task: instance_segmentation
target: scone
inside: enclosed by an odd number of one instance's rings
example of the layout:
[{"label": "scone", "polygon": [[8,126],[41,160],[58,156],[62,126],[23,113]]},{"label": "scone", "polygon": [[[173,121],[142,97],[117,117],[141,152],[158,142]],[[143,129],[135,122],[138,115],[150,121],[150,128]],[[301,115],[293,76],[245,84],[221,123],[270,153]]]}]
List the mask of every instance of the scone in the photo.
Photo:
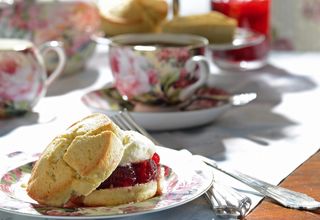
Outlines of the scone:
[{"label": "scone", "polygon": [[[27,192],[29,196],[41,204],[61,207],[73,205],[80,206],[115,205],[139,201],[150,198],[161,191],[159,157],[155,152],[155,146],[149,139],[135,132],[123,131],[106,116],[102,114],[98,113],[84,118],[71,126],[62,134],[55,137],[45,150],[33,168],[27,187]],[[148,176],[151,178],[144,178],[142,182],[136,175]],[[140,168],[141,164],[145,164],[144,169]],[[127,181],[131,174],[131,181]],[[140,142],[145,144],[135,144]]]},{"label": "scone", "polygon": [[160,25],[166,17],[168,12],[168,3],[164,0],[119,0],[115,1],[105,0],[101,0],[99,4],[99,8],[101,17],[101,29],[107,37],[118,35],[120,34],[133,33],[139,33],[158,32]]},{"label": "scone", "polygon": [[175,17],[171,20],[163,23],[162,27],[162,31],[166,33],[183,33],[199,35],[207,38],[210,43],[217,43],[215,44],[223,43],[227,43],[232,41],[234,36],[237,25],[237,21],[235,19],[228,17],[221,13],[214,11],[203,14],[201,14]]},{"label": "scone", "polygon": [[155,152],[156,148],[152,141],[151,141],[144,136],[134,131],[125,131],[123,141],[125,149],[122,159],[115,171],[103,182],[100,185],[97,189],[87,196],[83,198],[82,203],[87,206],[107,206],[133,202],[142,201],[157,195],[161,194],[163,186],[162,185],[164,173],[163,169],[160,168],[160,156]]}]

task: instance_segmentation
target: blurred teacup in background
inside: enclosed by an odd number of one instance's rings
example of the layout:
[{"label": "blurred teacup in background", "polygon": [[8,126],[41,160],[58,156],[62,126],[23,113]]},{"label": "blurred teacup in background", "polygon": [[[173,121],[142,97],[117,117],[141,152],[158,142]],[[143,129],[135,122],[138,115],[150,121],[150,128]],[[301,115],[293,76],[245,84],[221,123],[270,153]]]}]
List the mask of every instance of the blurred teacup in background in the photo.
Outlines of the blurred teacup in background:
[{"label": "blurred teacup in background", "polygon": [[[39,99],[45,95],[48,86],[62,73],[66,60],[65,54],[61,44],[56,41],[50,41],[36,48],[33,43],[29,41],[20,39],[0,39],[0,119],[17,115],[21,115],[31,110],[35,104],[39,101]],[[44,56],[53,50],[57,55],[59,63],[58,64],[49,77],[47,77],[47,73],[44,61]]]},{"label": "blurred teacup in background", "polygon": [[[63,42],[67,58],[67,62],[63,74],[77,73],[82,70],[94,51],[95,45],[91,38],[94,33],[99,29],[100,21],[100,16],[95,4],[89,1],[73,0],[45,0],[13,0],[6,3],[8,4],[1,4],[0,13],[0,38],[19,38],[31,40],[35,45],[40,45],[45,42],[54,40]],[[48,72],[52,72],[58,61],[56,54],[52,53],[45,57],[46,66]]]},{"label": "blurred teacup in background", "polygon": [[114,79],[114,85],[123,98],[136,103],[141,103],[145,105],[168,106],[177,104],[187,99],[194,94],[196,90],[205,85],[209,74],[209,65],[207,61],[204,57],[205,48],[208,44],[208,39],[199,36],[183,34],[127,34],[120,35],[110,38],[111,42],[109,52],[110,64]]}]

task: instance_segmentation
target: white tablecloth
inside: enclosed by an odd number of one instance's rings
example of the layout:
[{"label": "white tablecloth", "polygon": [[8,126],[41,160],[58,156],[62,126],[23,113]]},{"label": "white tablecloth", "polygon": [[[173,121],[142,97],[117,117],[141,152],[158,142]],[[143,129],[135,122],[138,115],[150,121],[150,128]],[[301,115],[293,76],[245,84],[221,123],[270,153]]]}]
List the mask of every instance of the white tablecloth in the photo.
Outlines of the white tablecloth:
[{"label": "white tablecloth", "polygon": [[[277,184],[319,149],[317,124],[319,120],[320,107],[317,103],[320,93],[319,85],[320,81],[320,54],[314,53],[274,53],[270,57],[270,64],[261,70],[253,72],[221,72],[212,65],[212,72],[222,88],[239,92],[258,92],[258,99],[246,106],[233,108],[217,120],[209,125],[192,129],[166,132],[154,132],[153,136],[165,146],[177,149],[186,148],[195,153],[202,154],[217,160],[219,164],[233,167],[248,174],[252,175],[271,183]],[[47,96],[41,100],[32,113],[20,118],[0,121],[0,158],[13,151],[41,152],[53,137],[75,121],[90,113],[89,109],[80,100],[82,95],[92,90],[100,88],[112,80],[108,64],[107,53],[103,50],[98,50],[85,71],[72,75],[63,77],[56,81],[49,90]],[[210,219],[215,218],[205,199],[201,197],[185,205],[168,210],[136,217],[130,217],[130,219]],[[253,200],[253,208],[261,199],[253,191],[223,175],[216,173],[216,178],[243,190],[249,190],[248,194]],[[31,218],[8,214],[0,211],[0,219],[33,219]]]}]

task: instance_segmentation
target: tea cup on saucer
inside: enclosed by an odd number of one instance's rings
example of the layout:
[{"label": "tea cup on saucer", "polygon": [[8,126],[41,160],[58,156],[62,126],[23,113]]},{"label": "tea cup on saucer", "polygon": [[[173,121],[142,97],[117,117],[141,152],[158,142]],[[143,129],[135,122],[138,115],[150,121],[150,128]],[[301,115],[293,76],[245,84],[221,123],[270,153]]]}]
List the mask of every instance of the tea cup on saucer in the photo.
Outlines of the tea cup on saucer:
[{"label": "tea cup on saucer", "polygon": [[206,84],[209,74],[209,64],[206,58],[204,57],[205,49],[208,44],[208,40],[200,36],[184,34],[127,34],[120,35],[110,38],[109,59],[114,80],[114,86],[122,96],[126,100],[142,105],[157,106],[174,106],[184,101],[194,94],[196,90],[200,88]]}]

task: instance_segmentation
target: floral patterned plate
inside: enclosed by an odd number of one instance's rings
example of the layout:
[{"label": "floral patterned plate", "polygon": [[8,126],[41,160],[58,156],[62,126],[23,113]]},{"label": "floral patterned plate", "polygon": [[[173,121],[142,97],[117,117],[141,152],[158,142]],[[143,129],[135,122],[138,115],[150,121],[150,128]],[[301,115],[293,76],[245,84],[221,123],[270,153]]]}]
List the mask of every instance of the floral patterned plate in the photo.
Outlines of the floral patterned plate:
[{"label": "floral patterned plate", "polygon": [[[158,146],[157,150],[161,159],[161,164],[169,168],[168,174],[165,180],[163,195],[152,198],[143,202],[127,204],[113,207],[91,207],[69,208],[59,208],[40,205],[29,197],[26,193],[26,185],[34,162],[30,162],[30,158],[26,157],[23,165],[13,168],[1,175],[0,186],[0,211],[8,212],[14,214],[35,217],[55,218],[66,219],[70,218],[75,219],[99,219],[106,218],[123,217],[161,211],[181,205],[191,201],[202,195],[211,185],[213,180],[211,169],[201,162],[182,152]],[[10,164],[14,164],[19,162],[14,162],[14,158],[9,159]]]},{"label": "floral patterned plate", "polygon": [[[127,109],[139,124],[146,129],[151,130],[168,130],[189,128],[210,123],[216,119],[225,112],[232,107],[231,103],[226,101],[204,100],[199,101],[197,100],[186,109],[179,109],[175,107],[153,107],[136,104],[123,100],[117,91],[113,88],[111,84],[108,84],[107,86],[101,89],[89,92],[82,97],[82,102],[90,109],[94,112],[101,112],[111,116],[120,110]],[[219,92],[223,91],[219,89],[210,88],[211,91],[213,89]]]}]

